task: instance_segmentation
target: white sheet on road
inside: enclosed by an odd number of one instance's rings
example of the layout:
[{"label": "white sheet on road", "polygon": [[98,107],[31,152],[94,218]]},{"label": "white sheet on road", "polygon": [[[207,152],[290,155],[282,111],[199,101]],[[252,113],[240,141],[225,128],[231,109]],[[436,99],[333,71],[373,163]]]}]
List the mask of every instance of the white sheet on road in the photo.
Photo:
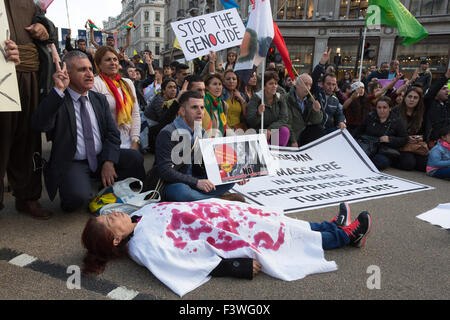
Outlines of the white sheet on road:
[{"label": "white sheet on road", "polygon": [[252,179],[244,186],[235,186],[234,191],[241,193],[247,198],[249,202],[263,206],[276,207],[282,209],[285,213],[316,209],[336,205],[342,202],[356,202],[391,196],[403,195],[407,193],[430,190],[434,188],[415,182],[392,176],[379,172],[347,130],[342,131],[338,130],[299,149],[289,148],[277,149],[271,148],[272,159],[278,169],[276,175]]},{"label": "white sheet on road", "polygon": [[434,225],[440,226],[445,229],[450,229],[450,203],[445,203],[447,204],[441,204],[437,206],[437,207],[418,216],[416,217],[419,219],[430,223]]}]

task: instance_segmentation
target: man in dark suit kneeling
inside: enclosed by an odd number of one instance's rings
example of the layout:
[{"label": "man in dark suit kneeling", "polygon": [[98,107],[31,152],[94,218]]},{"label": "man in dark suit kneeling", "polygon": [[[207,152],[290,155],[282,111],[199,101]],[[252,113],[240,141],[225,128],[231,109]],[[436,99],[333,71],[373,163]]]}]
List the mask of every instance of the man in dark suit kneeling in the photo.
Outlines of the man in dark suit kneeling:
[{"label": "man in dark suit kneeling", "polygon": [[65,56],[62,68],[57,64],[56,71],[53,76],[55,87],[41,103],[33,116],[33,126],[38,130],[46,132],[48,140],[52,141],[51,159],[44,169],[45,182],[49,197],[53,201],[58,190],[61,201],[61,207],[64,211],[71,212],[83,207],[91,197],[91,178],[100,178],[104,187],[113,185],[116,180],[120,180],[130,177],[135,177],[142,181],[145,177],[145,170],[143,164],[143,157],[138,151],[130,149],[120,149],[120,134],[113,119],[105,96],[90,90],[95,82],[91,63],[85,54],[79,51],[72,51]]}]

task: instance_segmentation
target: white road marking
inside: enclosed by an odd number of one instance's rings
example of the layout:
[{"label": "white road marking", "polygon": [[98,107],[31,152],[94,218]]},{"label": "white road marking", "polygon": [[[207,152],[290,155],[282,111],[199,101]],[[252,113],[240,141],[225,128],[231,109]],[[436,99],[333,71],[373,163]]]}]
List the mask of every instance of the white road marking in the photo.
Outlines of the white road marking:
[{"label": "white road marking", "polygon": [[9,263],[20,267],[24,267],[32,263],[37,260],[38,260],[37,258],[30,256],[26,254],[22,254],[18,256],[9,261]]},{"label": "white road marking", "polygon": [[131,300],[135,298],[139,293],[135,291],[127,289],[128,288],[123,287],[119,287],[108,293],[108,295],[107,296],[115,300]]}]

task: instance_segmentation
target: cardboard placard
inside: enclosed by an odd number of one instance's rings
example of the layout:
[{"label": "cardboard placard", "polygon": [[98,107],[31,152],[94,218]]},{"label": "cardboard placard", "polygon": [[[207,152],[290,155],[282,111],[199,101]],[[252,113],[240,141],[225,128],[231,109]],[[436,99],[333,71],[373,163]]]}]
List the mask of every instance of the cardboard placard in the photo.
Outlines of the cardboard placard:
[{"label": "cardboard placard", "polygon": [[16,71],[14,63],[7,61],[5,55],[6,55],[5,48],[5,42],[9,37],[9,26],[4,1],[0,1],[0,112],[17,112],[21,111],[21,104]]}]

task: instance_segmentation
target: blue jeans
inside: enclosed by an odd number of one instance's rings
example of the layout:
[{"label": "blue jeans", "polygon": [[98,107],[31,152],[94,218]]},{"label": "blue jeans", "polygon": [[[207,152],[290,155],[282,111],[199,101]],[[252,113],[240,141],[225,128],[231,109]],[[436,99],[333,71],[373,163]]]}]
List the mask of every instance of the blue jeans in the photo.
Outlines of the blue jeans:
[{"label": "blue jeans", "polygon": [[322,246],[324,250],[328,250],[342,247],[349,244],[350,240],[347,234],[342,229],[338,228],[336,224],[332,222],[323,222],[321,223],[310,223],[311,229],[314,231],[320,232],[322,236]]},{"label": "blue jeans", "polygon": [[436,178],[445,179],[446,179],[450,178],[450,168],[443,168],[436,170],[431,176]]},{"label": "blue jeans", "polygon": [[234,185],[234,183],[216,186],[216,190],[212,191],[208,193],[205,193],[196,189],[191,188],[189,185],[181,183],[174,183],[166,186],[165,194],[165,198],[167,201],[182,202],[194,201],[207,199],[212,198],[217,198],[232,189]]}]

